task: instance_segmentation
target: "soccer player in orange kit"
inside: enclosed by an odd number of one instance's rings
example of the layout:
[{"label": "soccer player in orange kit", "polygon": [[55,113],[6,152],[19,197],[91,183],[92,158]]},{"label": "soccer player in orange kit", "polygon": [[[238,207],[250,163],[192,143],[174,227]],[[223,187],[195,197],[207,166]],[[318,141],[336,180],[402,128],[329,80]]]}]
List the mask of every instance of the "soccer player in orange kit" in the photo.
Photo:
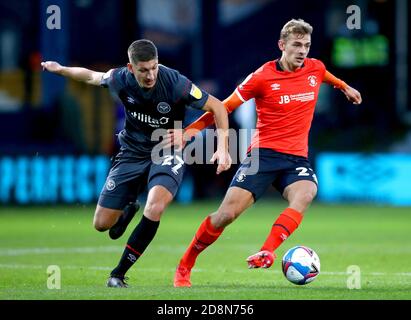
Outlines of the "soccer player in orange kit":
[{"label": "soccer player in orange kit", "polygon": [[[270,185],[274,186],[288,202],[288,206],[275,221],[266,239],[259,252],[247,258],[248,268],[269,268],[276,257],[274,252],[296,229],[302,221],[304,213],[317,194],[317,179],[308,158],[308,137],[321,83],[325,82],[339,89],[346,95],[347,99],[355,104],[359,104],[363,101],[359,92],[328,72],[321,61],[307,57],[311,44],[312,26],[302,20],[293,19],[285,24],[280,34],[278,45],[282,53],[281,58],[266,63],[248,76],[223,103],[230,113],[247,100],[255,98],[257,116],[256,133],[249,148],[247,157],[242,163],[233,179],[222,203],[216,212],[212,213],[203,221],[177,267],[174,279],[174,287],[191,287],[190,275],[197,256],[220,236],[226,226],[232,222],[261,196]],[[191,133],[202,129],[213,123],[213,114],[208,112],[185,129],[184,137],[189,137]],[[258,162],[258,172],[252,173],[250,169],[253,161]]]}]

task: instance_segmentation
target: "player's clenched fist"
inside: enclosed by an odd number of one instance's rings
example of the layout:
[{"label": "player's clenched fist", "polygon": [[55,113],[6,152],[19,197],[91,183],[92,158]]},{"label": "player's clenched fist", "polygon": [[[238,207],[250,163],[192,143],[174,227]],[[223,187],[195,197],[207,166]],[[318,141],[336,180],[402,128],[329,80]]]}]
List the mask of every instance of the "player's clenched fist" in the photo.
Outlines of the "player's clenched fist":
[{"label": "player's clenched fist", "polygon": [[62,66],[58,63],[54,61],[48,61],[44,62],[41,62],[41,67],[42,65],[43,70],[46,70],[50,72],[58,73],[62,70]]}]

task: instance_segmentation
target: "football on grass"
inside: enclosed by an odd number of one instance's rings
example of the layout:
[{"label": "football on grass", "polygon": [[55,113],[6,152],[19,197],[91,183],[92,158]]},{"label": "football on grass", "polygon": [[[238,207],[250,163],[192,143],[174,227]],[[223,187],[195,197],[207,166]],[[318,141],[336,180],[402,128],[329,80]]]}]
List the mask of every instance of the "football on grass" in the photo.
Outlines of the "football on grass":
[{"label": "football on grass", "polygon": [[284,255],[282,259],[282,269],[285,276],[289,281],[295,284],[299,285],[303,285],[311,282],[316,279],[320,272],[320,260],[318,256],[314,250],[305,246],[297,246],[288,250]]}]

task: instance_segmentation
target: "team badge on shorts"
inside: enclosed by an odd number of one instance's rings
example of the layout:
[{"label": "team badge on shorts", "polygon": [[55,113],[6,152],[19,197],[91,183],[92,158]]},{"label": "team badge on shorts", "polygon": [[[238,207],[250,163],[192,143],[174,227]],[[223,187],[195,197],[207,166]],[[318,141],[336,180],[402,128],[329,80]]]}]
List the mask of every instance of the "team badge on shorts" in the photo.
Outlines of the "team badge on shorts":
[{"label": "team badge on shorts", "polygon": [[246,178],[246,174],[244,173],[239,173],[236,178],[236,181],[241,183],[242,181],[243,183]]},{"label": "team badge on shorts", "polygon": [[116,185],[114,180],[112,179],[108,179],[106,183],[106,189],[109,191],[111,191],[115,189]]}]

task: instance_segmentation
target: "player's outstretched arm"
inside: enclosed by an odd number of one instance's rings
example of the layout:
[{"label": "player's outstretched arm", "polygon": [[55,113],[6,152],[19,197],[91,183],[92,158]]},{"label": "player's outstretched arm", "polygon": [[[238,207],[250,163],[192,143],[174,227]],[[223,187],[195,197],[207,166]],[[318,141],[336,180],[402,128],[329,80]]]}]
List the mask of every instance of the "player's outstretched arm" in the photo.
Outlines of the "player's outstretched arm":
[{"label": "player's outstretched arm", "polygon": [[98,72],[90,70],[85,68],[79,67],[69,67],[63,66],[58,63],[54,61],[46,61],[41,63],[42,69],[57,74],[70,78],[74,80],[80,81],[89,84],[99,86],[102,78],[104,74],[103,72]]},{"label": "player's outstretched arm", "polygon": [[210,160],[213,164],[216,160],[218,164],[217,170],[217,174],[229,169],[231,165],[232,160],[228,151],[228,137],[229,139],[228,128],[229,128],[227,111],[225,107],[222,102],[211,95],[210,94],[202,110],[208,111],[213,113],[215,119],[217,130],[217,149]]},{"label": "player's outstretched arm", "polygon": [[[174,144],[180,148],[184,148],[185,144],[189,141],[198,133],[215,122],[215,117],[214,113],[209,111],[204,113],[203,115],[189,125],[183,130],[169,129],[167,134],[164,138],[165,143]],[[223,103],[228,113],[230,113],[237,108],[243,103],[236,93],[234,91],[230,96],[223,101]]]},{"label": "player's outstretched arm", "polygon": [[[184,135],[186,141],[188,141],[200,131],[213,124],[215,120],[213,112],[206,112],[200,117],[195,121],[186,127]],[[230,113],[240,106],[243,102],[234,91],[230,96],[223,101],[223,103],[228,113]]]},{"label": "player's outstretched arm", "polygon": [[360,92],[346,84],[345,82],[339,79],[332,74],[328,71],[326,71],[323,80],[324,82],[334,86],[334,88],[337,88],[341,90],[346,96],[349,101],[354,103],[355,104],[361,104],[362,100],[362,98]]},{"label": "player's outstretched arm", "polygon": [[362,99],[361,95],[359,91],[347,85],[347,87],[341,90],[346,96],[348,100],[354,104],[361,104],[362,100]]}]

